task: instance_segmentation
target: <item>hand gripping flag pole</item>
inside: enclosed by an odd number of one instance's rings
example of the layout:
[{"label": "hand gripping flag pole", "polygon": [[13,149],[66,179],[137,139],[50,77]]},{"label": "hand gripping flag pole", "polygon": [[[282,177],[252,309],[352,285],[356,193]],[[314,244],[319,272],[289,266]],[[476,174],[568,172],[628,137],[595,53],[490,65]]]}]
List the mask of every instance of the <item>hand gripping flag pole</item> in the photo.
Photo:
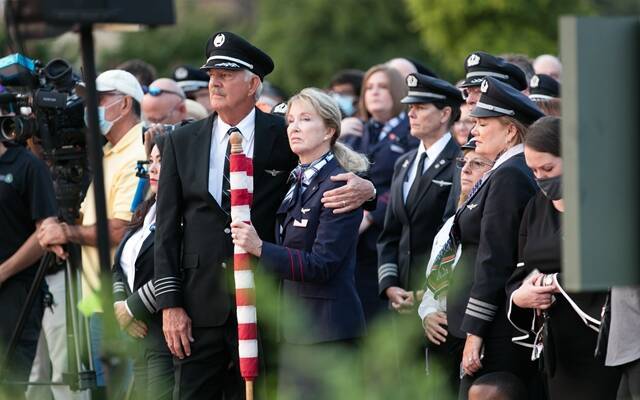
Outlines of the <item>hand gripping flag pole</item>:
[{"label": "hand gripping flag pole", "polygon": [[[258,375],[257,313],[256,315],[254,274],[251,268],[251,256],[242,247],[235,245],[234,250],[234,274],[238,329],[238,339],[239,359],[241,375],[246,382],[246,400],[253,400],[253,382]],[[252,159],[245,156],[242,147],[242,135],[238,132],[233,132],[230,137],[231,145],[229,165],[231,198],[231,217],[233,221],[241,221],[250,224],[250,211],[253,193],[253,168]]]}]

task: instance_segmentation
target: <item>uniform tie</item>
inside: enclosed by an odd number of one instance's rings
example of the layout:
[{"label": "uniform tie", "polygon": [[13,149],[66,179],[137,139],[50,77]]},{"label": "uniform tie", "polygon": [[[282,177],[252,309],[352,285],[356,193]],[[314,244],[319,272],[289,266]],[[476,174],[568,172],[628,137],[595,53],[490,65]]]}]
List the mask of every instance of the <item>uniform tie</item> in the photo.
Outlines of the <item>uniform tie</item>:
[{"label": "uniform tie", "polygon": [[423,152],[420,156],[417,167],[415,176],[407,197],[407,203],[411,203],[419,192],[420,184],[421,186],[422,177],[424,170],[424,165],[427,158],[427,153]]},{"label": "uniform tie", "polygon": [[228,137],[228,142],[225,155],[225,159],[223,176],[222,185],[221,208],[230,216],[231,205],[230,190],[230,154],[231,146],[230,137],[232,133],[237,132],[241,134],[241,131],[236,127],[231,127],[226,134]]}]

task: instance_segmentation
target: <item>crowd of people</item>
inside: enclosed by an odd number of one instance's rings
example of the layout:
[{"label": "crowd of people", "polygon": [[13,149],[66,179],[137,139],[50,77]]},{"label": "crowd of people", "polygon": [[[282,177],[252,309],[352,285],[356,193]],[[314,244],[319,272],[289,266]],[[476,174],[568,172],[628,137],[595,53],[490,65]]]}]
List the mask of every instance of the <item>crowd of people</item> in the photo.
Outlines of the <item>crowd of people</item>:
[{"label": "crowd of people", "polygon": [[[234,245],[242,247],[255,260],[255,268],[276,280],[279,317],[276,326],[258,325],[264,339],[257,350],[263,371],[275,377],[277,398],[331,398],[326,383],[331,377],[331,354],[357,353],[369,328],[381,320],[389,341],[401,340],[397,327],[406,321],[425,338],[412,352],[413,361],[426,363],[425,380],[444,380],[443,393],[424,393],[426,399],[640,399],[640,286],[615,287],[608,292],[573,293],[563,289],[561,252],[563,211],[560,90],[563,67],[555,56],[543,55],[532,61],[522,55],[494,55],[475,50],[462,61],[466,75],[453,85],[414,60],[399,57],[365,70],[340,70],[323,89],[306,88],[286,99],[280,90],[265,80],[276,66],[270,56],[233,32],[215,32],[206,44],[206,59],[201,67],[179,66],[170,78],[156,78],[153,67],[135,59],[97,76],[99,128],[105,140],[103,159],[109,241],[112,248],[113,312],[131,351],[132,399],[243,399],[245,387],[239,369],[238,326],[247,321],[237,313],[233,267]],[[112,289],[101,287],[93,182],[88,185],[77,223],[58,220],[52,180],[45,163],[19,145],[0,142],[0,241],[11,245],[0,256],[0,302],[18,305],[26,295],[39,258],[48,250],[65,261],[73,244],[80,245],[83,281],[80,307],[86,315],[97,386],[90,397],[120,396],[101,356],[104,334],[100,292]],[[12,379],[61,381],[67,369],[64,268],[50,269],[45,284],[54,298],[47,308],[33,307],[19,344]],[[253,160],[253,199],[249,224],[231,218],[230,134],[241,133],[244,153]],[[88,392],[74,392],[62,386],[29,386],[25,398],[88,398]],[[20,308],[0,316],[3,345],[7,343]],[[147,177],[136,177],[135,165],[140,159],[148,162]],[[138,195],[146,181],[147,194]],[[258,399],[269,391],[257,391]]]}]

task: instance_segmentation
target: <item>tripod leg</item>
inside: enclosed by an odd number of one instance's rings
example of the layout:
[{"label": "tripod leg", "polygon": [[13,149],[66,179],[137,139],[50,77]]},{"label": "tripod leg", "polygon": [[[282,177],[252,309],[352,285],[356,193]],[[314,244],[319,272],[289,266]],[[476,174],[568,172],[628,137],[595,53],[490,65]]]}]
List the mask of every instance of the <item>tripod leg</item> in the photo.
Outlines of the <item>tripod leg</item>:
[{"label": "tripod leg", "polygon": [[0,377],[6,376],[6,369],[11,361],[18,343],[22,335],[26,321],[33,306],[34,301],[38,293],[41,289],[42,283],[47,269],[53,260],[54,254],[49,252],[41,259],[40,264],[33,282],[30,288],[20,313],[18,321],[15,327],[10,340],[3,360],[0,366]]}]

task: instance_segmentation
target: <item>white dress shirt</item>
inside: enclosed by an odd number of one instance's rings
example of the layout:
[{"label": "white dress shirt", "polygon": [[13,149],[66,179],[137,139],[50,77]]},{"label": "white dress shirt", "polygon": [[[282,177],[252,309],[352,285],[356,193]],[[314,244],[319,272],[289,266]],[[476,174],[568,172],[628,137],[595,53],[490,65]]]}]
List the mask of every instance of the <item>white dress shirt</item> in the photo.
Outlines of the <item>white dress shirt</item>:
[{"label": "white dress shirt", "polygon": [[418,164],[421,156],[425,152],[427,153],[427,157],[424,163],[421,175],[430,167],[444,149],[453,136],[448,132],[439,139],[426,150],[423,142],[420,142],[416,156],[408,172],[407,177],[403,185],[403,196],[405,202],[417,173]]},{"label": "white dress shirt", "polygon": [[[233,127],[222,120],[217,116],[213,124],[209,163],[209,172],[208,189],[211,194],[219,205],[221,205],[222,187],[225,160],[225,156],[229,138],[227,134],[228,130]],[[255,128],[255,108],[252,108],[251,112],[235,126],[239,129],[243,137],[242,145],[245,155],[253,159]]]},{"label": "white dress shirt", "polygon": [[140,229],[130,236],[123,248],[120,260],[120,264],[127,281],[130,290],[133,292],[135,273],[135,263],[143,243],[155,228],[156,212],[156,204],[154,203],[149,210],[144,220],[143,225]]}]

